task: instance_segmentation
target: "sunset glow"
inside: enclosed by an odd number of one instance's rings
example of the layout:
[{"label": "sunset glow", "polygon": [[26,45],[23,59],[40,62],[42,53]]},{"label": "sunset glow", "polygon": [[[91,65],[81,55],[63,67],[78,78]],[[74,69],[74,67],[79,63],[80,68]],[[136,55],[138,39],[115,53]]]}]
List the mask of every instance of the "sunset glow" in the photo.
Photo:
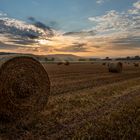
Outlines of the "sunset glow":
[{"label": "sunset glow", "polygon": [[[113,0],[93,0],[95,1],[89,0],[86,1],[82,0],[76,0],[68,1],[60,0],[58,8],[58,1],[56,0],[51,1],[51,0],[46,1],[44,0],[26,0],[20,4],[18,0],[13,0],[12,4],[7,0],[1,0],[0,9],[0,51],[9,52],[17,52],[38,54],[42,55],[53,54],[75,54],[81,56],[85,56],[102,57],[109,56],[114,57],[118,56],[139,55],[140,53],[140,0],[123,0],[125,1],[119,0],[117,2]],[[23,4],[27,4],[27,10],[24,9]]]}]

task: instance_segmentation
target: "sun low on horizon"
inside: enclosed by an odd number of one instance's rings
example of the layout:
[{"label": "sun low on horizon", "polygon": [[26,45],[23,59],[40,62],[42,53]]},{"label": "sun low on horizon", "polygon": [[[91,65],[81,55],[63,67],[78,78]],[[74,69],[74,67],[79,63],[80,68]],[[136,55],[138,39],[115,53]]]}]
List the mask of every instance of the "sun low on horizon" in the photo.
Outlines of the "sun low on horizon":
[{"label": "sun low on horizon", "polygon": [[30,53],[39,55],[60,54],[71,54],[79,56],[94,57],[118,57],[133,56],[140,55],[140,0],[58,0],[23,0],[12,0],[12,2],[9,0],[0,0],[0,52],[7,52]]}]

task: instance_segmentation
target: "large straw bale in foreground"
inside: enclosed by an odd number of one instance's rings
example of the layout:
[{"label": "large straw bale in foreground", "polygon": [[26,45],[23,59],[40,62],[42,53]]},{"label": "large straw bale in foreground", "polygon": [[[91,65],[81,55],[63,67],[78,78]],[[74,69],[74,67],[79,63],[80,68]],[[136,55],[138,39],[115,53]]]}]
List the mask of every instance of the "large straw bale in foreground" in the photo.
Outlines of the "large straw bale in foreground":
[{"label": "large straw bale in foreground", "polygon": [[121,62],[112,62],[111,64],[110,62],[108,66],[109,72],[117,73],[121,73],[122,72],[122,68],[123,66]]},{"label": "large straw bale in foreground", "polygon": [[7,121],[12,120],[14,123],[14,120],[19,121],[25,120],[25,122],[30,121],[28,120],[33,119],[33,116],[44,108],[47,102],[50,91],[50,84],[49,80],[48,75],[44,68],[35,58],[27,56],[16,56],[4,59],[1,60],[0,71],[0,120],[3,121]]}]

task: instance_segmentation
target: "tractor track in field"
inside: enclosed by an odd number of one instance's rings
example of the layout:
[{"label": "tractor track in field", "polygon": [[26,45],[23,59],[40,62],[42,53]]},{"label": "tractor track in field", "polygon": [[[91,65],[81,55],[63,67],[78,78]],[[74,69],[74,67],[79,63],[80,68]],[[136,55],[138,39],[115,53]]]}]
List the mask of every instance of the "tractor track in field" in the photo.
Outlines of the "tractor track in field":
[{"label": "tractor track in field", "polygon": [[124,68],[123,73],[117,74],[108,72],[107,66],[103,66],[100,64],[93,64],[95,65],[89,64],[72,64],[69,66],[58,66],[55,64],[50,64],[48,65],[44,65],[44,66],[47,70],[50,78],[51,84],[51,94],[49,95],[55,95],[66,94],[69,92],[73,92],[78,91],[83,89],[87,89],[100,86],[123,81],[131,79],[138,77],[140,77],[140,69],[132,66],[124,66]]},{"label": "tractor track in field", "polygon": [[70,81],[66,80],[55,80],[58,82],[52,82],[51,89],[51,95],[66,94],[67,92],[71,92],[80,90],[85,89],[96,87],[102,86],[103,85],[107,85],[113,83],[119,82],[131,79],[138,77],[140,77],[140,72],[133,72],[131,73],[115,74],[114,75],[110,74],[111,75],[94,76],[91,75],[91,77],[81,77],[81,79],[79,78],[75,80],[68,80]]}]

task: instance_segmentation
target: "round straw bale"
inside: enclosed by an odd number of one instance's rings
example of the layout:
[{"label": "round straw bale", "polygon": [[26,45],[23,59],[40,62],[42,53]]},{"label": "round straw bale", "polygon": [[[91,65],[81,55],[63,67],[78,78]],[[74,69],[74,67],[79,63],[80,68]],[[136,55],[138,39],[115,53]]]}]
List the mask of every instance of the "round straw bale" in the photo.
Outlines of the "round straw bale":
[{"label": "round straw bale", "polygon": [[106,62],[105,62],[103,63],[102,64],[102,65],[106,65]]},{"label": "round straw bale", "polygon": [[28,121],[33,119],[35,114],[39,113],[41,111],[45,108],[48,98],[50,91],[50,83],[48,75],[41,63],[34,58],[29,56],[13,56],[15,57],[5,58],[7,59],[2,59],[2,63],[0,66],[0,117],[1,121],[6,120],[12,120],[14,123],[20,121],[25,120],[25,122],[29,122]]},{"label": "round straw bale", "polygon": [[65,61],[64,64],[65,65],[67,66],[71,63],[69,61]]},{"label": "round straw bale", "polygon": [[122,66],[123,66],[121,62],[112,62],[111,64],[110,62],[108,66],[109,72],[117,73],[121,73],[122,71]]},{"label": "round straw bale", "polygon": [[139,64],[138,63],[134,63],[135,68],[136,67],[139,67]]},{"label": "round straw bale", "polygon": [[58,62],[57,65],[62,65],[64,63],[62,62]]}]

